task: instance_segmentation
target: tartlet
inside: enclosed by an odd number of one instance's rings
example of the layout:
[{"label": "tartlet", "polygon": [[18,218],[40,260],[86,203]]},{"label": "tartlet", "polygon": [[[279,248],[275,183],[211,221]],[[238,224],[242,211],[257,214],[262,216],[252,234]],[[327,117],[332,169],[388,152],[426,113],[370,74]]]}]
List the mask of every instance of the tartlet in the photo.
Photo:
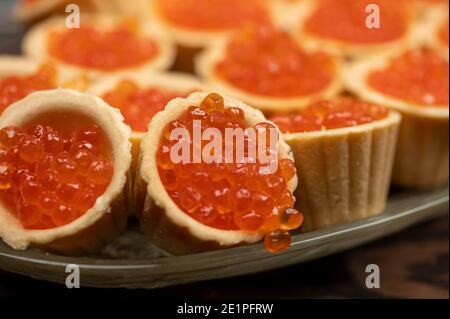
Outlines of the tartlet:
[{"label": "tartlet", "polygon": [[[292,29],[299,42],[308,47],[322,50],[331,54],[352,58],[369,55],[374,55],[381,52],[402,50],[406,46],[417,40],[416,34],[418,29],[415,12],[407,0],[383,0],[375,2],[367,0],[307,0],[299,2],[296,9],[292,10],[293,18],[296,22]],[[366,21],[372,11],[366,11],[367,6],[377,4],[380,9],[380,28],[367,28]]]},{"label": "tartlet", "polygon": [[289,114],[275,114],[270,118],[284,134],[284,138],[293,150],[299,178],[299,186],[296,195],[298,207],[304,215],[304,224],[301,231],[312,231],[380,214],[385,208],[388,194],[397,138],[397,133],[401,118],[397,112],[347,98],[340,98],[329,101],[320,101],[300,111]]},{"label": "tartlet", "polygon": [[403,119],[400,131],[393,176],[394,184],[405,187],[422,188],[434,187],[445,185],[448,181],[448,160],[449,142],[448,138],[449,120],[448,97],[449,85],[448,60],[432,50],[427,48],[414,48],[401,54],[380,56],[376,58],[358,62],[350,66],[346,72],[346,81],[348,89],[363,100],[386,106],[398,111],[402,114]]},{"label": "tartlet", "polygon": [[242,26],[248,23],[268,23],[274,20],[272,6],[275,1],[259,0],[183,0],[152,0],[149,9],[150,18],[158,22],[172,37],[178,46],[178,56],[175,65],[175,69],[179,71],[194,71],[193,60],[196,54],[206,47],[213,41]]},{"label": "tartlet", "polygon": [[154,24],[136,18],[122,17],[111,15],[95,15],[83,14],[81,20],[81,27],[77,29],[67,29],[65,25],[66,21],[65,17],[57,17],[51,18],[31,28],[24,38],[22,45],[24,53],[35,58],[49,60],[57,64],[64,71],[76,74],[85,74],[94,79],[118,74],[131,71],[138,71],[161,70],[169,68],[173,62],[174,50],[172,43]]},{"label": "tartlet", "polygon": [[[0,237],[14,249],[23,250],[30,246],[70,255],[77,255],[96,251],[113,239],[124,229],[128,217],[127,204],[130,189],[129,174],[131,159],[130,129],[124,124],[120,113],[95,96],[79,93],[72,90],[58,89],[33,93],[24,99],[10,106],[3,114],[0,119],[2,154],[0,216]],[[79,182],[82,166],[79,157],[66,157],[62,154],[88,153],[88,148],[95,154],[95,162],[83,162],[91,165],[87,171],[87,182]],[[70,138],[62,139],[60,132],[65,131]],[[78,131],[84,125],[88,125],[91,129]],[[14,166],[12,175],[7,172]],[[66,152],[65,147],[70,145],[70,150]],[[99,151],[103,146],[105,155]],[[77,173],[69,168],[75,167]],[[76,160],[77,165],[70,166]]]},{"label": "tartlet", "polygon": [[[122,114],[125,118],[125,123],[131,127],[132,131],[131,137],[133,157],[133,166],[135,171],[140,150],[139,146],[152,117],[159,111],[163,110],[167,103],[174,98],[179,97],[185,97],[196,91],[203,91],[204,85],[198,80],[195,77],[179,73],[157,73],[141,72],[111,77],[97,83],[90,88],[89,92],[103,98],[108,104],[121,110]],[[129,105],[126,100],[129,99],[138,100],[138,104]]]},{"label": "tartlet", "polygon": [[297,44],[289,34],[275,27],[266,25],[249,27],[227,38],[217,41],[206,51],[199,56],[196,61],[196,69],[198,74],[204,78],[206,83],[218,91],[238,98],[262,110],[266,113],[275,112],[286,112],[302,108],[316,100],[331,98],[341,92],[343,85],[341,75],[341,61],[322,52],[305,50]]},{"label": "tartlet", "polygon": [[87,89],[89,82],[84,76],[78,76],[72,77],[71,74],[66,74],[53,63],[45,62],[41,62],[30,58],[19,56],[0,55],[0,115],[6,107],[29,94],[35,91],[53,89],[61,86],[61,87],[83,91]]},{"label": "tartlet", "polygon": [[[213,110],[225,106],[229,113],[237,117],[248,126],[264,123],[276,130],[265,118],[261,112],[252,108],[241,102],[227,97],[221,98],[218,94],[194,93],[185,99],[179,98],[171,101],[165,109],[154,117],[142,142],[139,168],[135,188],[135,195],[138,208],[138,217],[143,230],[156,245],[173,254],[185,254],[223,248],[257,242],[263,238],[266,232],[273,230],[268,226],[275,222],[275,227],[279,226],[281,212],[273,210],[270,205],[265,206],[256,212],[247,212],[252,207],[242,207],[249,204],[254,206],[258,203],[270,203],[272,194],[260,195],[266,199],[253,199],[254,193],[248,191],[245,198],[242,188],[239,196],[232,196],[233,188],[219,192],[216,188],[216,183],[226,183],[225,177],[233,178],[235,183],[253,183],[257,178],[250,179],[245,175],[233,176],[239,173],[239,169],[228,175],[221,175],[219,168],[228,169],[220,164],[209,166],[211,170],[205,181],[198,180],[204,172],[201,166],[195,170],[180,165],[190,164],[175,164],[170,160],[164,163],[166,134],[170,128],[180,127],[177,123],[182,123],[186,116],[192,116],[193,119],[222,111]],[[283,172],[288,172],[282,180],[283,193],[289,195],[287,207],[292,207],[295,200],[292,194],[297,185],[292,153],[287,144],[281,138],[277,144],[276,156],[285,164]],[[299,228],[303,216],[292,208],[292,219],[288,218],[291,226],[265,236],[266,247],[275,248],[270,245],[283,245],[283,249],[288,247],[290,241],[287,229]],[[182,193],[176,203],[174,197],[177,191],[170,182],[170,169],[177,170],[178,187]],[[196,187],[201,197],[191,201],[185,199]],[[248,214],[245,226],[241,226],[244,219],[242,215],[237,223],[237,214]],[[264,207],[270,209],[270,215],[261,215]],[[268,172],[268,176],[278,181],[282,178]],[[274,237],[279,238],[274,244],[270,238]],[[188,174],[202,173],[194,178]],[[205,111],[204,105],[209,105],[210,111]],[[213,204],[205,204],[204,200],[211,200]],[[232,167],[239,164],[224,164]],[[229,208],[230,205],[238,205],[233,209]],[[209,196],[215,196],[216,201]],[[247,168],[246,164],[240,168]],[[218,205],[218,198],[222,199]]]}]

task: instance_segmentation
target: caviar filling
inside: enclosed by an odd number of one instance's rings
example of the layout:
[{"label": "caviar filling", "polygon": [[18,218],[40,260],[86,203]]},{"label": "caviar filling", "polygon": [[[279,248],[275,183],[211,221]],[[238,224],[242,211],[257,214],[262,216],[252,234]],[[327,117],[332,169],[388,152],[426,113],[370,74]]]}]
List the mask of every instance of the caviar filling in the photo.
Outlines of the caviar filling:
[{"label": "caviar filling", "polygon": [[95,203],[96,199],[104,193],[110,182],[113,174],[113,166],[110,148],[102,130],[97,125],[90,125],[71,132],[63,132],[50,125],[35,124],[24,127],[5,127],[0,132],[0,201],[20,222],[25,229],[50,229],[68,224],[85,214]]},{"label": "caviar filling", "polygon": [[96,69],[103,71],[114,71],[122,68],[138,66],[155,58],[158,53],[158,46],[153,40],[147,37],[140,37],[137,32],[138,25],[133,21],[126,21],[109,30],[102,31],[91,25],[85,23],[79,28],[74,28],[51,32],[48,37],[48,49],[51,55],[69,64]]},{"label": "caviar filling", "polygon": [[322,53],[307,53],[301,50],[297,44],[288,34],[269,26],[252,26],[237,34],[228,46],[225,56],[216,66],[215,71],[218,76],[234,86],[249,93],[278,98],[297,97],[314,94],[327,87],[332,80],[335,73],[335,66],[332,58]]},{"label": "caviar filling", "polygon": [[158,9],[162,16],[170,22],[176,25],[195,30],[202,30],[223,31],[237,28],[247,23],[266,23],[270,21],[266,8],[261,0],[162,0],[157,1]]},{"label": "caviar filling", "polygon": [[439,32],[439,37],[441,42],[446,45],[448,46],[449,44],[449,22],[447,19],[446,23],[444,23]]},{"label": "caviar filling", "polygon": [[33,74],[21,77],[19,76],[11,76],[4,78],[0,78],[0,114],[11,104],[25,97],[34,91],[51,89],[55,87],[55,82],[56,72],[54,68],[48,64],[44,64]]},{"label": "caviar filling", "polygon": [[386,118],[388,114],[388,110],[384,107],[374,105],[360,101],[347,98],[342,98],[332,101],[321,101],[311,105],[305,109],[296,113],[290,114],[275,114],[271,116],[270,120],[274,122],[283,133],[296,133],[329,130],[356,126],[366,124]]},{"label": "caviar filling", "polygon": [[[403,0],[379,0],[375,1],[367,0],[320,0],[319,5],[306,22],[305,29],[310,33],[325,38],[340,40],[350,43],[363,44],[374,44],[397,40],[404,36],[407,31],[410,20],[408,10],[408,3]],[[375,4],[379,6],[382,15],[380,28],[371,28],[367,27],[367,22],[372,23],[368,19],[369,14],[366,9],[370,4]]]},{"label": "caviar filling", "polygon": [[[262,232],[266,234],[265,244],[268,250],[273,252],[282,250],[288,247],[290,243],[289,231],[301,226],[303,219],[302,214],[294,208],[295,199],[287,184],[296,174],[294,163],[288,159],[279,159],[275,172],[268,174],[262,172],[263,164],[258,160],[250,162],[249,140],[256,137],[249,135],[245,136],[244,161],[232,162],[226,160],[226,154],[232,152],[225,143],[221,143],[222,151],[219,159],[211,163],[190,161],[175,164],[171,156],[171,149],[180,141],[171,139],[171,132],[175,129],[183,128],[193,134],[194,121],[201,121],[202,132],[210,128],[218,129],[224,137],[228,128],[245,130],[247,126],[244,113],[240,108],[226,107],[221,96],[212,93],[198,106],[192,106],[178,119],[168,124],[161,139],[157,156],[158,171],[163,185],[174,202],[187,214],[204,225],[223,230],[240,230],[252,232]],[[276,130],[274,126],[268,123],[260,123],[254,126],[255,130]],[[189,146],[192,150],[199,147],[204,151],[205,141],[198,145],[191,140]],[[278,151],[266,145],[272,145],[265,140],[266,147],[264,152],[274,152],[278,159]],[[255,144],[265,138],[258,135],[259,141],[254,140]]]},{"label": "caviar filling", "polygon": [[425,106],[429,105],[436,106],[443,106],[448,107],[449,101],[449,66],[448,61],[432,50],[424,48],[410,51],[392,60],[389,66],[383,70],[372,72],[368,78],[369,85],[381,92],[392,97],[420,105]]},{"label": "caviar filling", "polygon": [[147,127],[153,116],[164,109],[168,102],[177,97],[186,97],[191,92],[177,92],[168,90],[164,90],[154,87],[144,89],[139,87],[136,83],[130,80],[123,80],[111,91],[107,92],[103,95],[103,99],[110,105],[120,109],[126,123],[131,127],[133,131],[139,132],[143,132],[147,131]]}]

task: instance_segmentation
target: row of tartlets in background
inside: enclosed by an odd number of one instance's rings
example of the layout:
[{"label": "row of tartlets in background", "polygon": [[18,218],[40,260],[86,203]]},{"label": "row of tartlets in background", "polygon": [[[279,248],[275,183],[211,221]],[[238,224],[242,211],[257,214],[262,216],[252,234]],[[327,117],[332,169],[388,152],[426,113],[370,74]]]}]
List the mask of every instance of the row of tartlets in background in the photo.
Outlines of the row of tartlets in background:
[{"label": "row of tartlets in background", "polygon": [[[448,101],[442,95],[448,91],[448,58],[423,47],[431,44],[417,37],[414,46],[421,47],[410,52],[410,45],[388,53],[377,63],[370,59],[348,62],[339,57],[303,50],[294,37],[268,26],[250,27],[230,38],[224,38],[199,58],[197,67],[208,86],[193,78],[176,80],[177,75],[156,75],[155,70],[169,68],[169,53],[162,58],[168,65],[151,68],[152,61],[159,61],[158,41],[152,41],[153,45],[145,45],[135,36],[141,22],[118,19],[118,29],[105,36],[95,30],[100,23],[89,25],[88,38],[94,38],[85,49],[72,42],[68,48],[76,46],[75,55],[65,56],[64,32],[71,33],[70,40],[85,39],[82,29],[70,31],[63,29],[50,32],[43,27],[59,20],[52,20],[32,30],[24,42],[25,52],[51,61],[54,66],[45,66],[35,77],[44,83],[53,72],[71,74],[61,82],[27,88],[31,91],[50,88],[63,84],[80,88],[99,94],[110,104],[121,109],[129,124],[144,127],[150,118],[141,115],[139,108],[156,99],[161,110],[173,96],[184,95],[204,88],[232,95],[262,110],[287,134],[283,137],[294,151],[295,163],[299,170],[300,186],[296,193],[298,204],[305,216],[305,229],[315,229],[380,213],[384,209],[389,185],[398,126],[400,118],[396,112],[361,102],[353,102],[337,97],[348,90],[369,102],[389,106],[400,111],[407,120],[401,128],[394,179],[400,185],[418,187],[433,187],[445,184],[448,178]],[[259,221],[262,217],[249,216],[250,225],[241,225],[246,231],[233,231],[229,224],[221,224],[221,231],[214,227],[215,222],[200,220],[207,206],[203,206],[198,219],[190,218],[176,207],[184,207],[182,203],[173,204],[178,198],[162,191],[168,184],[150,173],[155,171],[154,155],[144,155],[150,150],[142,149],[146,169],[137,171],[137,184],[142,191],[136,191],[136,206],[141,209],[141,222],[154,241],[171,252],[186,253],[204,249],[214,243],[225,246],[258,240],[262,237]],[[161,125],[159,120],[172,115],[170,111],[161,113],[151,126],[147,144],[157,146],[158,134],[153,134]],[[87,59],[96,53],[118,55],[96,67],[95,60]],[[44,236],[42,240],[52,248],[67,253],[75,251]],[[1,75],[27,74],[22,67],[15,71],[11,60],[7,60],[5,71],[0,70]],[[170,103],[199,106],[206,96],[198,95],[182,102]],[[376,77],[393,82],[400,77],[403,84],[393,91]],[[133,59],[129,43],[141,48],[141,61]],[[286,228],[297,228],[301,223],[298,213],[292,210],[293,223]],[[66,230],[74,231],[71,223],[55,229],[62,238]],[[87,211],[78,225],[96,221]],[[259,121],[265,121],[262,114],[244,106],[245,114],[256,112]],[[241,106],[240,102],[226,99],[226,106]],[[286,229],[280,233],[283,245],[287,242]],[[308,82],[291,79],[307,74]],[[334,102],[314,103],[314,100],[329,98]],[[108,42],[107,51],[94,45]],[[126,43],[117,41],[117,35],[123,40],[123,31],[127,36]],[[54,51],[45,45],[52,37]],[[285,200],[292,207],[292,199],[288,194]],[[31,61],[35,71],[41,63]],[[139,141],[143,132],[137,132],[134,137]],[[34,236],[27,243],[39,244]],[[135,143],[134,154],[140,153]],[[415,158],[414,168],[408,164]],[[149,184],[149,176],[157,182]],[[301,111],[312,103],[310,110]],[[281,109],[291,114],[279,114]],[[26,44],[34,41],[37,47]],[[265,55],[261,55],[261,48],[265,48]],[[131,166],[130,170],[136,173],[136,168]],[[23,243],[15,248],[25,248]]]}]

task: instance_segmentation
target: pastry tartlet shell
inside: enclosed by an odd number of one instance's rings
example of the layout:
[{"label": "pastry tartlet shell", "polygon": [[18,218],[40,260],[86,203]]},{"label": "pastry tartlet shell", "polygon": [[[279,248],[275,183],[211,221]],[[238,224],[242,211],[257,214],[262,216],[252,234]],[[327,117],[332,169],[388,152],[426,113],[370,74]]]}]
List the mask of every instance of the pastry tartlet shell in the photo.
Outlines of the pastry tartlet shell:
[{"label": "pastry tartlet shell", "polygon": [[427,106],[419,105],[393,97],[388,96],[372,88],[368,83],[368,77],[373,71],[382,70],[389,65],[391,58],[397,56],[389,54],[372,59],[362,61],[349,65],[345,73],[346,77],[346,87],[354,94],[363,100],[376,104],[386,106],[397,111],[402,114],[402,123],[400,128],[392,181],[395,185],[410,188],[432,188],[443,186],[448,183],[449,165],[449,138],[448,134],[449,126],[449,110],[448,105],[441,105]]},{"label": "pastry tartlet shell", "polygon": [[311,231],[376,215],[384,210],[387,199],[398,131],[401,117],[397,112],[391,111],[389,116],[385,119],[354,127],[312,132],[285,134],[284,138],[293,150],[299,179],[299,186],[296,193],[297,205],[304,215],[303,231]]},{"label": "pastry tartlet shell", "polygon": [[117,236],[125,227],[128,216],[127,203],[131,191],[129,170],[131,163],[131,145],[129,141],[130,128],[123,124],[123,119],[120,113],[95,96],[64,89],[37,92],[8,107],[0,118],[0,128],[7,126],[20,126],[31,122],[38,116],[55,112],[70,112],[87,116],[103,129],[111,144],[114,163],[114,173],[110,184],[103,195],[99,197],[93,207],[72,223],[57,228],[42,230],[32,230],[24,229],[18,220],[0,203],[0,237],[14,249],[23,250],[30,246],[69,255],[78,255],[97,251]]},{"label": "pastry tartlet shell", "polygon": [[341,72],[341,60],[330,57],[334,63],[334,77],[331,82],[319,92],[309,95],[298,97],[281,98],[259,95],[247,92],[233,85],[226,80],[217,75],[215,68],[218,63],[223,60],[226,54],[228,45],[231,38],[229,37],[216,41],[205,51],[198,56],[195,63],[196,67],[196,71],[205,81],[209,86],[216,90],[237,98],[261,110],[266,114],[273,112],[287,112],[301,109],[311,104],[312,102],[323,99],[329,99],[335,97],[340,94],[343,88],[343,82]]},{"label": "pastry tartlet shell", "polygon": [[297,40],[304,46],[311,49],[323,51],[336,56],[341,56],[349,58],[359,58],[374,55],[385,52],[395,52],[402,51],[406,47],[421,40],[418,34],[423,30],[424,26],[417,22],[414,10],[410,9],[409,15],[410,23],[409,27],[405,34],[400,39],[378,44],[356,44],[350,43],[336,39],[329,39],[312,34],[303,27],[320,3],[314,0],[303,0],[294,5],[291,11],[291,28]]},{"label": "pastry tartlet shell", "polygon": [[[22,45],[23,53],[41,60],[48,60],[56,63],[62,69],[68,73],[75,74],[85,74],[94,80],[107,76],[119,75],[125,73],[130,72],[162,70],[168,69],[173,63],[175,55],[175,49],[172,43],[160,29],[154,24],[141,19],[137,19],[139,35],[150,37],[158,46],[158,52],[156,57],[149,61],[139,65],[135,66],[120,68],[116,70],[106,71],[77,65],[69,64],[52,56],[48,51],[48,44],[47,37],[49,32],[53,30],[65,30],[65,17],[61,16],[48,19],[34,26],[28,31],[23,40]],[[84,14],[81,20],[81,24],[91,24],[100,29],[107,29],[115,26],[126,18],[110,14]]]},{"label": "pastry tartlet shell", "polygon": [[[178,98],[171,101],[164,111],[157,114],[150,123],[149,129],[142,142],[139,169],[135,186],[135,193],[141,227],[155,244],[168,252],[179,255],[199,252],[253,243],[261,240],[264,234],[241,231],[229,231],[216,229],[205,225],[195,220],[182,211],[172,200],[166,191],[160,179],[155,158],[156,153],[159,147],[159,141],[165,126],[173,120],[178,119],[186,110],[189,106],[201,104],[207,93],[194,93],[185,99]],[[252,125],[267,121],[261,112],[250,107],[243,103],[228,97],[224,97],[226,107],[238,107],[245,111],[247,124]],[[288,158],[293,160],[292,152],[286,143],[280,138],[279,145],[280,158]],[[288,184],[290,190],[294,191],[297,186],[297,177],[293,177]]]}]

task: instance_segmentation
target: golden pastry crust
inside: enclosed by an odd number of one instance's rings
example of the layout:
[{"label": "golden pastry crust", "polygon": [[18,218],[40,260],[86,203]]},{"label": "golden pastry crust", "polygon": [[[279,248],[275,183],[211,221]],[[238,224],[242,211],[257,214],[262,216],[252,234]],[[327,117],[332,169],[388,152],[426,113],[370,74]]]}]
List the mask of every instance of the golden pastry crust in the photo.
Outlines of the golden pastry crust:
[{"label": "golden pastry crust", "polygon": [[[163,249],[175,254],[185,254],[258,242],[264,234],[241,231],[229,231],[216,229],[205,225],[192,218],[182,211],[172,200],[166,191],[160,179],[155,158],[159,145],[159,139],[166,125],[181,116],[189,106],[201,104],[207,93],[194,93],[185,99],[178,98],[171,101],[164,111],[157,114],[151,122],[147,133],[142,141],[138,175],[135,185],[135,194],[141,226],[144,232],[148,234],[152,241]],[[258,123],[267,121],[261,112],[250,107],[243,103],[224,96],[225,105],[240,108],[245,112],[246,120],[249,125],[254,125]],[[293,160],[292,152],[289,147],[284,141],[280,139],[279,148],[280,158],[288,158]],[[289,189],[293,191],[297,188],[297,177],[293,177],[288,184]]]},{"label": "golden pastry crust", "polygon": [[355,63],[349,66],[345,73],[346,87],[361,99],[375,104],[387,106],[400,112],[403,117],[399,138],[393,174],[393,183],[402,187],[423,188],[437,187],[444,185],[448,182],[448,160],[449,142],[448,138],[449,120],[449,110],[448,105],[437,105],[425,106],[416,104],[386,95],[372,88],[368,83],[368,77],[373,71],[382,70],[388,66],[392,58],[398,55],[387,54],[383,56]]},{"label": "golden pastry crust", "polygon": [[[93,79],[97,79],[106,76],[110,76],[132,71],[144,71],[163,70],[169,68],[172,64],[174,59],[175,51],[172,43],[157,26],[151,23],[140,20],[134,20],[137,21],[139,35],[147,36],[157,43],[158,47],[158,55],[147,62],[133,67],[127,67],[114,71],[104,71],[66,63],[54,57],[49,53],[47,45],[47,37],[49,32],[57,30],[65,30],[65,17],[53,17],[31,28],[25,36],[22,45],[24,53],[37,59],[53,61],[58,64],[61,69],[68,73],[75,74],[86,74]],[[112,15],[95,15],[83,14],[81,24],[90,24],[101,30],[106,30],[115,26],[125,19],[118,16]]]},{"label": "golden pastry crust", "polygon": [[205,81],[209,85],[216,90],[237,98],[242,100],[247,103],[258,108],[266,113],[275,112],[285,112],[294,111],[303,108],[317,100],[333,98],[341,93],[343,87],[343,83],[341,73],[341,61],[333,58],[334,68],[334,77],[330,83],[319,92],[309,95],[299,97],[279,98],[260,95],[247,92],[233,85],[218,75],[215,70],[217,64],[225,57],[230,39],[224,38],[213,43],[210,48],[198,56],[195,63],[196,67],[196,71]]},{"label": "golden pastry crust", "polygon": [[353,127],[322,131],[301,133],[285,134],[284,138],[293,150],[297,169],[299,176],[299,187],[296,195],[298,207],[304,215],[303,231],[309,231],[328,227],[346,222],[349,222],[379,214],[384,210],[387,199],[398,131],[401,117],[397,112],[391,111],[387,118],[370,123]]},{"label": "golden pastry crust", "polygon": [[[106,93],[113,90],[122,80],[130,80],[136,83],[141,89],[150,88],[156,88],[165,91],[170,91],[191,93],[197,91],[202,91],[206,88],[204,84],[194,77],[186,74],[178,73],[165,73],[142,72],[138,73],[131,73],[107,78],[93,85],[88,91],[88,92],[101,97]],[[139,132],[133,131],[131,136],[133,159],[133,171],[137,171],[137,162],[140,151],[140,143],[146,132]]]},{"label": "golden pastry crust", "polygon": [[114,173],[110,184],[103,195],[98,198],[94,206],[78,219],[69,224],[56,228],[44,230],[34,230],[24,229],[18,220],[0,203],[0,237],[9,245],[15,249],[23,250],[30,246],[39,247],[43,249],[73,255],[96,251],[113,239],[124,229],[128,216],[126,201],[129,194],[129,171],[131,163],[131,145],[129,141],[130,129],[123,122],[123,118],[117,110],[112,108],[100,99],[92,95],[84,94],[72,90],[59,89],[55,90],[37,92],[10,106],[3,114],[0,119],[0,128],[7,126],[19,126],[31,122],[39,116],[56,112],[65,112],[87,116],[103,129],[111,144],[114,163]]},{"label": "golden pastry crust", "polygon": [[11,76],[27,76],[37,72],[42,63],[34,59],[26,57],[19,56],[5,55],[0,55],[0,78],[5,78]]},{"label": "golden pastry crust", "polygon": [[316,50],[320,50],[336,56],[342,56],[352,58],[356,58],[374,55],[385,52],[396,52],[403,51],[405,47],[409,46],[413,43],[420,41],[418,34],[420,34],[421,24],[416,23],[416,16],[414,10],[410,9],[409,18],[411,21],[408,30],[404,36],[397,40],[387,42],[380,44],[358,44],[350,43],[336,39],[328,39],[312,34],[306,30],[304,26],[319,4],[319,1],[313,0],[304,0],[298,2],[291,11],[292,16],[290,20],[296,23],[291,23],[293,32],[298,41],[304,46]]}]

